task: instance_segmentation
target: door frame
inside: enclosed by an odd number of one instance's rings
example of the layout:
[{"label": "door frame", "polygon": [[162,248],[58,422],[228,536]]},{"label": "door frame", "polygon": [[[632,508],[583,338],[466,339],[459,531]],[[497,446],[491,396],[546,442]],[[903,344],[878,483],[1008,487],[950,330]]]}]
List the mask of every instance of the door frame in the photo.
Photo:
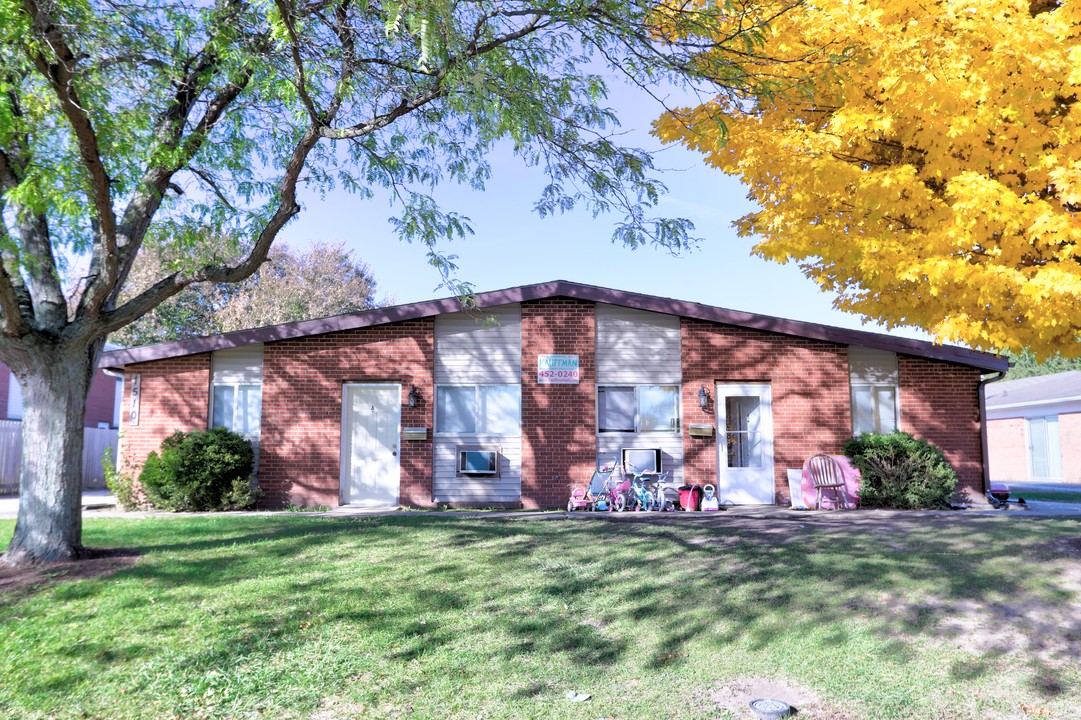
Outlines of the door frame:
[{"label": "door frame", "polygon": [[403,387],[401,383],[373,381],[374,382],[346,382],[342,383],[341,400],[340,448],[339,501],[341,505],[348,504],[344,494],[348,484],[351,480],[351,458],[347,456],[347,437],[351,444],[352,434],[352,428],[350,422],[350,407],[348,401],[349,388],[365,387],[382,388],[393,388],[398,399],[396,406],[396,447],[395,456],[397,461],[398,473],[398,479],[393,504],[399,504],[401,496],[401,430],[402,412],[400,399]]},{"label": "door frame", "polygon": [[755,395],[763,399],[768,410],[763,421],[769,433],[765,433],[763,453],[768,456],[768,468],[763,468],[762,472],[768,472],[770,496],[769,504],[776,504],[777,495],[775,446],[775,437],[772,406],[772,383],[728,382],[714,381],[714,420],[717,430],[715,447],[717,455],[715,465],[717,472],[718,496],[720,492],[720,483],[723,473],[728,470],[727,459],[727,434],[726,423],[722,422],[722,404],[725,398],[731,396],[750,396]]}]

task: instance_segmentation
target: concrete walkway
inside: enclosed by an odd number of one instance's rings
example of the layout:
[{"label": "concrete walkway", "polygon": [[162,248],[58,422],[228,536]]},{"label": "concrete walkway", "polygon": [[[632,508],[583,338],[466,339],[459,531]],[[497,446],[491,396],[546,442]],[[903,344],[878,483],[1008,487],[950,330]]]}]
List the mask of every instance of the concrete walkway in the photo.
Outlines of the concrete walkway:
[{"label": "concrete walkway", "polygon": [[[116,508],[116,498],[107,490],[90,490],[82,492],[82,506],[85,511],[112,509]],[[19,504],[19,496],[0,496],[0,518],[16,518]]]},{"label": "concrete walkway", "polygon": [[[405,511],[395,507],[370,507],[342,506],[323,512],[250,511],[242,514],[260,516],[273,516],[287,514],[327,518],[369,517],[396,514],[410,514],[427,517],[449,517],[483,519],[560,519],[566,517],[585,521],[594,520],[630,521],[654,518],[659,521],[702,520],[715,519],[722,522],[724,518],[775,519],[817,518],[824,520],[850,522],[858,519],[871,521],[889,516],[914,518],[924,515],[997,515],[1017,518],[1043,516],[1081,517],[1081,503],[1029,501],[1027,507],[1011,504],[999,511],[986,506],[959,511],[901,511],[860,509],[848,511],[806,511],[777,506],[736,506],[720,512],[632,513],[601,513],[549,511],[545,512],[510,510]],[[139,512],[123,512],[116,505],[116,499],[106,490],[84,492],[82,499],[84,517],[109,517],[142,518],[156,516],[199,515],[203,513]],[[4,495],[0,500],[0,520],[17,518],[18,497]],[[1023,495],[1023,487],[1036,489],[1035,484],[1025,485],[1011,484],[1014,496]]]}]

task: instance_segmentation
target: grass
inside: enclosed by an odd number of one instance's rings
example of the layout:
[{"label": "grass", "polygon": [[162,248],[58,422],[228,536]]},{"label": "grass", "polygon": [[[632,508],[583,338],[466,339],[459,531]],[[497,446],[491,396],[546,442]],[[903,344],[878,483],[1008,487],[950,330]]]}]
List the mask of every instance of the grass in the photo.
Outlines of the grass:
[{"label": "grass", "polygon": [[[579,520],[434,517],[411,513],[357,520],[274,515],[87,520],[83,537],[88,546],[134,548],[142,554],[135,564],[107,577],[44,584],[0,598],[0,718],[547,718],[745,718],[717,705],[715,690],[738,678],[767,678],[809,689],[821,699],[821,718],[1071,718],[1081,706],[1081,672],[1075,660],[1081,644],[1081,564],[1054,544],[1081,535],[1081,524],[1073,520],[918,514],[888,530],[860,524],[819,523],[810,515],[755,524],[732,514],[711,527],[692,522],[665,525]],[[568,701],[569,690],[593,695],[585,704]],[[0,537],[10,537],[13,523],[0,520]]]},{"label": "grass", "polygon": [[1053,490],[1036,490],[1024,488],[1013,489],[1011,496],[1014,500],[1018,497],[1023,497],[1026,501],[1033,500],[1038,501],[1068,503],[1081,503],[1081,490],[1076,491],[1064,490],[1059,491]]}]

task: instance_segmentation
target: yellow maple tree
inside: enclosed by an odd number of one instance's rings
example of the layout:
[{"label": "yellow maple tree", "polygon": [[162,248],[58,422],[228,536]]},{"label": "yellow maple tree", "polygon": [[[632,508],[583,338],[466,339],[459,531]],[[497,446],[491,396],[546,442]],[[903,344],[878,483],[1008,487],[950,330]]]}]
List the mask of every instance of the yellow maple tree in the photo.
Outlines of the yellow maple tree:
[{"label": "yellow maple tree", "polygon": [[1071,0],[854,0],[804,3],[773,18],[762,40],[760,76],[774,78],[775,94],[742,100],[724,96],[697,107],[677,109],[657,121],[654,131],[661,139],[699,149],[711,165],[741,178],[761,210],[739,220],[739,232],[759,237],[755,252],[780,263],[794,261],[825,290],[838,294],[834,305],[887,323],[923,327],[943,341],[959,341],[988,350],[1032,348],[1039,355],[1081,356],[1081,2]]}]

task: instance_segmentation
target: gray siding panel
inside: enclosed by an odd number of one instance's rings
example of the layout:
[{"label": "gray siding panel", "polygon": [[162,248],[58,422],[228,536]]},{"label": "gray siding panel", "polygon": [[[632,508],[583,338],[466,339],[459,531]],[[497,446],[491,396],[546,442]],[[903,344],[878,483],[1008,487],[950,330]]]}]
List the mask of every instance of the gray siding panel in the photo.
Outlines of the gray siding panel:
[{"label": "gray siding panel", "polygon": [[875,384],[898,385],[899,379],[897,355],[893,352],[850,346],[848,351],[851,382],[855,384]]},{"label": "gray siding panel", "polygon": [[263,373],[263,344],[255,344],[224,350],[215,351],[212,355],[212,383],[261,384]]},{"label": "gray siding panel", "polygon": [[596,304],[596,353],[597,383],[602,385],[679,384],[681,380],[680,317],[603,304]]},{"label": "gray siding panel", "polygon": [[[596,350],[597,384],[630,386],[649,385],[682,385],[680,317],[598,303],[596,307]],[[597,434],[597,465],[605,465],[618,457],[622,448],[661,448],[662,463],[670,484],[682,484],[684,480],[682,434],[678,432],[602,433]]]},{"label": "gray siding panel", "polygon": [[[482,309],[473,313],[459,313],[437,316],[435,323],[435,359],[434,376],[436,384],[470,385],[521,385],[521,309],[518,303]],[[435,502],[461,502],[474,503],[519,502],[521,497],[521,436],[438,435],[434,437],[433,498]],[[459,446],[498,448],[501,452],[501,471],[499,477],[457,476],[455,452]]]},{"label": "gray siding panel", "polygon": [[436,383],[465,384],[521,384],[521,305],[513,304],[484,309],[471,313],[457,313],[438,316],[435,322],[435,362],[434,375]]},{"label": "gray siding panel", "polygon": [[[489,436],[451,437],[443,436],[434,440],[433,502],[467,502],[471,503],[500,502],[519,502],[521,498],[521,437]],[[501,472],[499,477],[469,476],[457,477],[455,454],[458,446],[481,447],[501,450]]]}]

